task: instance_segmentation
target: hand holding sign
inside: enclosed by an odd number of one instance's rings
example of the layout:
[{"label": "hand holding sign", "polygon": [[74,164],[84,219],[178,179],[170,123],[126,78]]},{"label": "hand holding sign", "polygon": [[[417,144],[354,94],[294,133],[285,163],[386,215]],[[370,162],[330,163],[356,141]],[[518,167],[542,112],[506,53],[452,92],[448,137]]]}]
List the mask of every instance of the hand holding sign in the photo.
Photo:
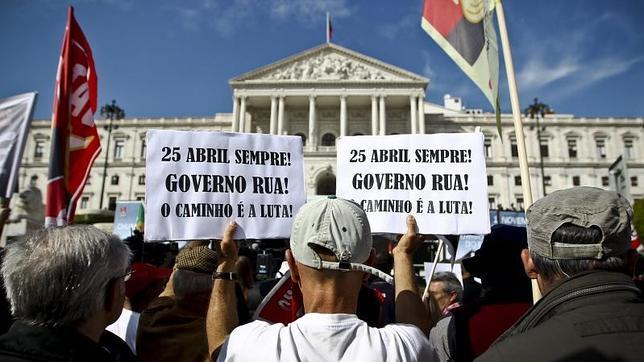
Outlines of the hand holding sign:
[{"label": "hand holding sign", "polygon": [[483,137],[481,133],[374,136],[343,137],[338,140],[338,177],[337,196],[357,201],[367,214],[374,233],[402,233],[401,227],[407,214],[415,214],[420,232],[427,234],[484,234],[489,232],[489,224],[485,164],[483,152]]},{"label": "hand holding sign", "polygon": [[220,238],[229,220],[234,219],[238,225],[236,238],[273,238],[288,237],[293,217],[305,200],[303,173],[302,139],[296,136],[273,136],[269,135],[209,132],[164,131],[152,130],[147,135],[146,196],[146,240],[183,240]]}]

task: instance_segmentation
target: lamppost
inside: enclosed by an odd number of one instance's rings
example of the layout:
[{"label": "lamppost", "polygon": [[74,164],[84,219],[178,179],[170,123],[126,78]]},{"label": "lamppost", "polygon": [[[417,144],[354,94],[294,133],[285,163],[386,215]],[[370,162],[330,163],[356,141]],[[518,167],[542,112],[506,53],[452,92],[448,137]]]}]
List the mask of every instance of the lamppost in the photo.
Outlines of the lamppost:
[{"label": "lamppost", "polygon": [[102,116],[109,119],[108,125],[104,126],[104,129],[108,131],[107,145],[103,167],[103,174],[99,209],[103,209],[103,204],[106,178],[107,174],[106,172],[107,168],[109,153],[111,140],[111,134],[113,129],[118,129],[118,125],[113,125],[113,120],[123,119],[125,116],[124,110],[117,106],[115,100],[112,100],[111,106],[110,104],[103,105],[100,111]]},{"label": "lamppost", "polygon": [[537,142],[539,154],[540,167],[542,188],[543,192],[543,197],[547,195],[546,189],[545,174],[544,169],[543,154],[541,146],[541,133],[540,118],[544,118],[545,114],[553,113],[549,106],[546,104],[538,102],[538,98],[534,98],[534,102],[525,110],[526,115],[532,119],[536,119],[537,135]]}]

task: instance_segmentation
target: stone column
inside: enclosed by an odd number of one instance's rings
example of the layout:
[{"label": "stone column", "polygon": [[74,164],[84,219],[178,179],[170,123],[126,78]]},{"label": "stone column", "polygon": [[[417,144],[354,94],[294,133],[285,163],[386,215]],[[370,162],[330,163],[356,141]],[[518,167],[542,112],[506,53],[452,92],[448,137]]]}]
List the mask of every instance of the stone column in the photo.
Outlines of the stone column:
[{"label": "stone column", "polygon": [[271,96],[271,104],[270,123],[269,132],[272,136],[273,135],[277,134],[277,99],[275,96]]},{"label": "stone column", "polygon": [[379,113],[380,111],[379,118],[379,134],[382,135],[386,135],[386,109],[385,102],[386,98],[385,94],[380,96],[379,107]]},{"label": "stone column", "polygon": [[284,96],[279,96],[278,103],[278,110],[277,129],[277,133],[278,135],[282,135],[284,130],[284,103],[285,101]]},{"label": "stone column", "polygon": [[418,111],[417,109],[418,115],[417,113],[418,119],[418,126],[419,124],[418,130],[420,134],[425,134],[425,122],[424,101],[424,94],[421,94],[418,98]]},{"label": "stone column", "polygon": [[315,96],[311,95],[309,98],[309,132],[307,144],[313,148],[317,147],[318,142],[317,141],[317,132],[316,111]]},{"label": "stone column", "polygon": [[234,132],[238,132],[239,124],[239,110],[238,106],[239,102],[239,97],[235,96],[233,96],[233,103],[232,120],[231,131]]},{"label": "stone column", "polygon": [[348,132],[347,111],[347,106],[346,102],[347,100],[345,95],[340,96],[340,131],[341,129],[340,135],[342,136],[346,136]]},{"label": "stone column", "polygon": [[246,128],[246,96],[242,96],[241,99],[240,111],[239,122],[239,132],[245,132]]},{"label": "stone column", "polygon": [[411,134],[416,134],[417,132],[417,114],[416,110],[417,104],[417,100],[415,96],[410,96],[410,125],[411,123],[410,129]]},{"label": "stone column", "polygon": [[372,135],[377,135],[378,133],[378,103],[376,95],[372,95],[371,100],[371,106],[372,110],[371,119],[371,127]]}]

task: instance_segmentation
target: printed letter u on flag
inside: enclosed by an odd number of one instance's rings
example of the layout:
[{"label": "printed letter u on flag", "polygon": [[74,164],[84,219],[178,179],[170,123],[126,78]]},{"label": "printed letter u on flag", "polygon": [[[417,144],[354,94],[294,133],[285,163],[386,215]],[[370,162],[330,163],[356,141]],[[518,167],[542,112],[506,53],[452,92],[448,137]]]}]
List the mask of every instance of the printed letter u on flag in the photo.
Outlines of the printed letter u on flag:
[{"label": "printed letter u on flag", "polygon": [[82,192],[87,178],[94,162],[101,150],[100,141],[94,119],[97,106],[97,77],[90,46],[74,17],[73,8],[69,7],[68,20],[63,42],[56,80],[52,120],[52,132],[46,202],[46,226],[63,226],[73,221],[76,203]]}]

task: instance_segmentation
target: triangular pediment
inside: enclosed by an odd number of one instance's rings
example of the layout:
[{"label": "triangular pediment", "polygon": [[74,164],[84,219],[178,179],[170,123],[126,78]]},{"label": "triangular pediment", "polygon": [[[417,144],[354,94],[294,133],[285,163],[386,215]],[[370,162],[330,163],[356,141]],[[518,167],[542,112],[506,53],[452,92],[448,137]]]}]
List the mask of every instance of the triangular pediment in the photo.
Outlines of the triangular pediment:
[{"label": "triangular pediment", "polygon": [[229,81],[231,85],[247,83],[276,83],[336,82],[392,82],[413,83],[427,85],[428,79],[416,74],[334,44],[324,44],[236,77]]}]

